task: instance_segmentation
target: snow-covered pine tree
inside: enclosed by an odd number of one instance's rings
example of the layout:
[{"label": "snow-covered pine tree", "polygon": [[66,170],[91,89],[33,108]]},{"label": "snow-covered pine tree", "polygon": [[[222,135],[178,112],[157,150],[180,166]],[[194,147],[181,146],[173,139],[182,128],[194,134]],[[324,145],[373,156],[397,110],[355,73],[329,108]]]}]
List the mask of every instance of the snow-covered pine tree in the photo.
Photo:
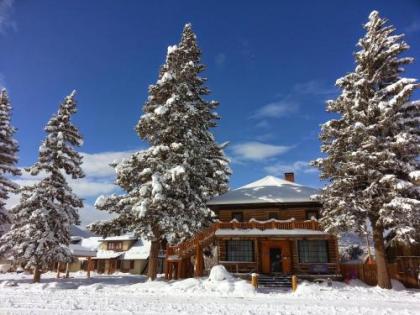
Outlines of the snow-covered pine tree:
[{"label": "snow-covered pine tree", "polygon": [[[19,150],[18,144],[14,137],[16,129],[11,124],[11,113],[12,109],[6,89],[2,89],[0,92],[0,226],[10,224],[10,220],[5,207],[9,192],[14,192],[19,186],[8,177],[11,175],[16,176],[21,174],[21,170],[16,166],[18,159],[17,154]],[[0,229],[0,236],[5,229]]]},{"label": "snow-covered pine tree", "polygon": [[128,193],[121,196],[99,197],[96,203],[98,209],[116,213],[116,217],[110,221],[95,223],[90,229],[105,236],[127,230],[133,231],[137,235],[152,241],[148,266],[148,277],[155,280],[156,274],[158,253],[162,242],[175,243],[199,231],[211,222],[212,213],[205,203],[212,197],[228,191],[229,163],[223,152],[223,148],[217,144],[210,130],[215,127],[218,116],[214,111],[218,104],[214,101],[207,101],[202,98],[210,93],[204,85],[205,79],[199,76],[205,67],[200,63],[200,51],[190,24],[184,28],[180,45],[168,47],[166,63],[162,66],[157,84],[149,86],[149,97],[143,108],[144,113],[137,124],[136,130],[140,137],[150,142],[150,148],[136,153],[116,165],[117,183]]},{"label": "snow-covered pine tree", "polygon": [[21,197],[19,204],[11,209],[12,223],[11,230],[1,238],[0,252],[11,252],[15,259],[25,264],[27,268],[34,268],[34,282],[40,282],[40,270],[52,263],[59,262],[70,262],[71,254],[68,247],[70,240],[70,230],[72,225],[80,223],[77,209],[83,206],[82,200],[73,193],[65,178],[65,173],[75,179],[85,176],[81,168],[82,156],[73,148],[82,145],[82,138],[78,130],[71,121],[71,117],[76,111],[76,103],[73,91],[60,106],[57,114],[50,119],[45,128],[47,135],[39,149],[39,157],[37,162],[27,170],[32,175],[39,175],[43,178],[37,183],[31,186],[27,186],[20,189]]},{"label": "snow-covered pine tree", "polygon": [[403,41],[403,35],[394,35],[395,28],[387,24],[387,20],[380,17],[376,10],[369,15],[369,21],[365,24],[366,34],[358,43],[360,50],[355,54],[356,66],[355,70],[337,81],[337,86],[343,91],[337,99],[327,103],[327,111],[337,113],[340,117],[323,124],[320,137],[322,144],[321,149],[327,156],[313,162],[321,170],[321,178],[329,180],[329,184],[324,188],[320,197],[323,204],[323,213],[322,224],[330,231],[343,231],[351,229],[363,230],[366,225],[372,227],[378,274],[378,286],[389,289],[391,285],[387,270],[384,245],[384,232],[392,233],[394,241],[413,242],[416,229],[420,227],[420,191],[410,176],[418,167],[416,160],[420,153],[419,132],[419,112],[417,103],[410,102],[410,98],[418,85],[416,80],[401,77],[405,65],[412,63],[413,59],[398,56],[410,47]]}]

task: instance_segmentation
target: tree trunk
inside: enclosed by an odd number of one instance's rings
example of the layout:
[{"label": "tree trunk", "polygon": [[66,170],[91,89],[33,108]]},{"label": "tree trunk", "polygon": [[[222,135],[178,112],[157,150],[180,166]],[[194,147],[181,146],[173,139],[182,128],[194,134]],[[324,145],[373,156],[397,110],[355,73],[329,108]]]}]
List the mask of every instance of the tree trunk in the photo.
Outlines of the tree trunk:
[{"label": "tree trunk", "polygon": [[160,249],[160,242],[159,238],[156,237],[151,243],[148,264],[148,278],[151,280],[155,280],[157,275],[158,257]]},{"label": "tree trunk", "polygon": [[38,266],[36,266],[34,270],[33,283],[38,283],[40,282],[41,274],[41,273]]},{"label": "tree trunk", "polygon": [[374,246],[375,250],[375,254],[377,269],[377,274],[378,286],[385,289],[391,289],[392,287],[390,280],[388,272],[386,259],[385,254],[385,249],[383,235],[383,228],[374,227],[373,234]]}]

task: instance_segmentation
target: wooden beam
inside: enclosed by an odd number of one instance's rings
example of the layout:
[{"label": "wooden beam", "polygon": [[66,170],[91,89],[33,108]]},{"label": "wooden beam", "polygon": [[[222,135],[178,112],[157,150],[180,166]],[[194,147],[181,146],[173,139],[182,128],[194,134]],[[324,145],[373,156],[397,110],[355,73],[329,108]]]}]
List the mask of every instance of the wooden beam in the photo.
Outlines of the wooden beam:
[{"label": "wooden beam", "polygon": [[91,257],[87,257],[87,278],[90,278],[91,274],[91,267],[92,261]]}]

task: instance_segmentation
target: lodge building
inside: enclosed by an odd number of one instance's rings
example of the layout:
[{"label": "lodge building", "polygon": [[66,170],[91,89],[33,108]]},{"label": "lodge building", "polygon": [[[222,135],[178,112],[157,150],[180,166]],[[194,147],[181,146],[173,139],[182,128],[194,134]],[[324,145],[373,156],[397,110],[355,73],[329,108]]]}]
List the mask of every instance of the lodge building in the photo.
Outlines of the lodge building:
[{"label": "lodge building", "polygon": [[337,239],[334,235],[324,232],[321,228],[317,220],[320,214],[321,203],[313,200],[312,196],[318,193],[316,189],[295,183],[293,173],[286,173],[284,179],[268,176],[215,198],[208,202],[208,206],[217,214],[217,221],[209,228],[199,233],[189,240],[175,246],[168,247],[166,261],[166,278],[183,278],[195,275],[202,275],[204,270],[203,248],[211,245],[217,247],[217,262],[223,265],[231,272],[238,274],[251,274],[249,273],[296,275],[311,277],[325,275],[334,276],[339,274],[339,259]]}]

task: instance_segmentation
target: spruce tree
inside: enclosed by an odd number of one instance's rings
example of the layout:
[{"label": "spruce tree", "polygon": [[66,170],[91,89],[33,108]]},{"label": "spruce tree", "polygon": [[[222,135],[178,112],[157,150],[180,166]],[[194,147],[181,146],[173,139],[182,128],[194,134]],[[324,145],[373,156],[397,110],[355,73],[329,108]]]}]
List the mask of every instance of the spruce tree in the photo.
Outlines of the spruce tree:
[{"label": "spruce tree", "polygon": [[127,192],[123,195],[98,198],[96,205],[98,209],[116,213],[116,217],[110,221],[97,223],[91,227],[93,231],[106,235],[129,230],[140,236],[152,241],[148,266],[148,277],[155,280],[158,254],[162,242],[176,243],[192,235],[210,224],[213,213],[205,204],[212,197],[227,191],[230,168],[221,146],[217,144],[210,129],[216,126],[216,120],[220,118],[214,111],[218,104],[214,101],[207,101],[202,98],[210,93],[204,85],[205,79],[199,76],[205,67],[200,63],[200,51],[190,24],[184,28],[180,45],[169,47],[166,62],[162,67],[156,84],[149,87],[149,97],[143,108],[144,113],[136,126],[136,130],[141,139],[147,140],[151,146],[147,149],[136,153],[116,165],[117,184]]},{"label": "spruce tree", "polygon": [[[19,186],[8,177],[11,175],[16,176],[21,174],[21,170],[16,166],[18,159],[17,154],[19,150],[18,144],[14,137],[16,130],[11,124],[11,114],[12,108],[9,101],[7,91],[3,88],[0,92],[0,227],[10,223],[10,219],[5,208],[6,202],[9,192],[15,192],[18,187]],[[0,234],[3,229],[0,229]]]},{"label": "spruce tree", "polygon": [[45,128],[47,135],[39,149],[39,157],[37,162],[27,170],[32,175],[39,175],[43,177],[39,182],[31,186],[27,186],[20,189],[21,197],[19,204],[11,209],[12,223],[11,230],[1,238],[0,252],[10,252],[16,260],[26,264],[26,268],[34,268],[34,282],[40,282],[40,270],[54,262],[71,262],[71,254],[68,247],[70,241],[70,230],[72,225],[80,223],[77,208],[83,207],[82,200],[73,193],[66,180],[65,175],[71,176],[74,180],[84,176],[81,166],[83,157],[73,148],[82,145],[82,138],[78,130],[71,121],[71,117],[76,111],[76,103],[73,91],[60,106],[57,114],[50,119]]},{"label": "spruce tree", "polygon": [[364,27],[367,33],[358,43],[359,51],[355,53],[356,69],[337,81],[336,85],[343,91],[337,99],[327,103],[327,111],[337,113],[340,117],[323,124],[320,137],[322,144],[321,151],[327,154],[313,163],[321,170],[321,178],[329,180],[329,184],[324,188],[320,197],[323,204],[323,216],[321,221],[328,231],[345,231],[351,229],[362,231],[366,225],[372,228],[378,275],[378,285],[383,288],[392,288],[386,266],[384,232],[392,236],[391,241],[415,242],[415,233],[420,225],[420,191],[413,180],[413,176],[418,170],[417,158],[420,152],[419,133],[419,110],[418,103],[409,101],[418,84],[416,80],[402,77],[404,66],[412,63],[413,58],[399,56],[409,48],[402,35],[395,35],[393,26],[388,25],[387,20],[380,17],[377,11],[373,11]]}]

